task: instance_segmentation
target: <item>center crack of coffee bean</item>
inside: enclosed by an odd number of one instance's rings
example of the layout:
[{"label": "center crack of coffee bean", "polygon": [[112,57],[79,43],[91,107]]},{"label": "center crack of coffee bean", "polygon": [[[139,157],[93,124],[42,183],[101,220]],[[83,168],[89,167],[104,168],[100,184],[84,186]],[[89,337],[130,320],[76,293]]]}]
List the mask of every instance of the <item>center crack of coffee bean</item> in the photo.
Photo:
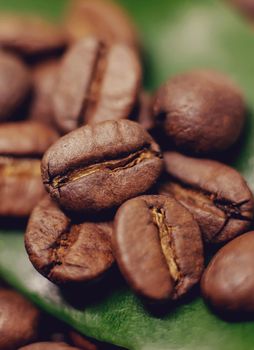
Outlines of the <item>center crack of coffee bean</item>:
[{"label": "center crack of coffee bean", "polygon": [[208,211],[209,207],[214,206],[221,210],[222,214],[223,214],[228,218],[234,218],[240,220],[251,220],[246,216],[241,213],[241,207],[248,202],[248,200],[237,203],[230,202],[229,200],[223,198],[219,199],[216,195],[205,191],[201,189],[199,190],[184,185],[173,182],[170,185],[170,191],[175,197],[177,199],[181,201],[195,204],[198,207]]},{"label": "center crack of coffee bean", "polygon": [[162,208],[157,208],[153,207],[151,210],[154,224],[158,227],[160,240],[160,243],[162,250],[164,256],[170,272],[171,277],[173,278],[176,283],[180,278],[180,271],[177,265],[176,260],[176,259],[172,245],[172,233],[173,227],[166,224],[165,214],[165,210]]},{"label": "center crack of coffee bean", "polygon": [[41,163],[39,159],[32,159],[18,158],[4,157],[0,157],[0,172],[3,177],[22,177],[31,176],[31,175],[40,177],[41,173],[40,164]]},{"label": "center crack of coffee bean", "polygon": [[99,171],[105,170],[112,172],[114,172],[122,170],[133,167],[138,164],[146,160],[147,160],[160,155],[148,149],[143,149],[127,156],[123,158],[109,161],[105,161],[100,163],[91,165],[83,168],[74,169],[70,171],[63,175],[55,176],[52,180],[52,184],[53,188],[58,188],[65,185],[67,183],[75,181]]}]

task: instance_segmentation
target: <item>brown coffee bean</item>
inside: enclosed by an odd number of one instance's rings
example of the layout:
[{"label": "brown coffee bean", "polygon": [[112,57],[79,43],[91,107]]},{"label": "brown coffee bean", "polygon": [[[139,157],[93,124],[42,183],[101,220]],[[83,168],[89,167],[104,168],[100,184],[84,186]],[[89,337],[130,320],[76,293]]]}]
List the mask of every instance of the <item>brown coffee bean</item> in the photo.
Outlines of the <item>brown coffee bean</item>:
[{"label": "brown coffee bean", "polygon": [[19,108],[24,101],[28,94],[31,87],[31,78],[27,68],[18,58],[11,54],[0,51],[0,121],[8,119]]},{"label": "brown coffee bean", "polygon": [[15,350],[20,347],[36,339],[38,331],[40,314],[38,310],[29,302],[16,292],[8,289],[0,289],[0,349],[9,350]]},{"label": "brown coffee bean", "polygon": [[63,60],[54,97],[54,102],[55,120],[57,125],[62,132],[68,132],[75,129],[80,126],[88,123],[92,124],[107,120],[115,120],[128,118],[136,102],[141,80],[141,67],[138,59],[134,52],[128,47],[121,44],[116,44],[110,47],[106,47],[103,43],[95,38],[86,38],[76,43],[67,53]]},{"label": "brown coffee bean", "polygon": [[225,76],[214,71],[193,71],[174,77],[159,89],[154,101],[154,113],[158,125],[163,129],[165,134],[176,146],[195,153],[208,153],[219,152],[227,149],[236,142],[243,128],[245,117],[245,104],[241,93],[237,87]]},{"label": "brown coffee bean", "polygon": [[33,56],[52,52],[63,48],[67,45],[68,39],[67,35],[63,31],[62,29],[38,17],[32,16],[22,16],[7,14],[2,14],[0,17],[0,47],[14,51],[24,56]]},{"label": "brown coffee bean", "polygon": [[0,216],[25,216],[29,215],[31,211],[37,203],[40,198],[44,195],[44,190],[40,174],[40,159],[42,155],[46,150],[57,138],[57,134],[50,129],[40,124],[29,122],[20,122],[18,123],[6,123],[0,125]]},{"label": "brown coffee bean", "polygon": [[234,169],[221,163],[215,161],[188,157],[175,152],[166,152],[164,155],[167,173],[172,177],[167,182],[159,185],[159,194],[171,194],[182,204],[190,210],[194,217],[198,222],[202,232],[204,240],[211,243],[219,243],[227,241],[244,232],[248,229],[252,221],[254,204],[252,194],[248,186],[242,176]]},{"label": "brown coffee bean", "polygon": [[225,312],[232,313],[254,313],[254,296],[253,292],[254,288],[254,257],[253,253],[254,249],[254,231],[251,231],[235,239],[223,247],[213,258],[207,268],[202,278],[201,288],[203,297],[207,300],[207,302],[220,312],[225,314]]},{"label": "brown coffee bean", "polygon": [[108,222],[88,222],[76,223],[72,221],[60,210],[56,204],[46,197],[38,205],[33,211],[30,218],[25,236],[25,245],[30,259],[35,268],[52,282],[60,284],[79,282],[86,282],[100,277],[111,267],[114,261],[111,246],[112,224]]},{"label": "brown coffee bean", "polygon": [[89,0],[77,0],[71,2],[71,6],[67,9],[66,18],[66,25],[67,31],[72,39],[73,41],[78,40],[88,36],[94,35],[108,44],[120,43],[124,43],[135,48],[139,47],[138,37],[137,32],[130,18],[123,8],[110,1],[96,0],[91,1]]},{"label": "brown coffee bean", "polygon": [[80,350],[80,349],[68,345],[68,344],[60,342],[41,342],[39,343],[35,343],[21,348],[18,350]]},{"label": "brown coffee bean", "polygon": [[130,200],[123,204],[119,209],[115,218],[114,227],[113,246],[116,259],[121,271],[129,284],[138,294],[154,301],[158,301],[170,298],[174,300],[179,298],[189,291],[191,287],[199,281],[203,270],[203,249],[200,231],[198,225],[188,210],[171,197],[163,196],[142,196]]},{"label": "brown coffee bean", "polygon": [[54,127],[53,95],[54,93],[58,75],[59,63],[57,60],[50,60],[37,65],[36,65],[32,72],[33,78],[33,95],[32,102],[30,108],[29,115],[29,119],[41,122],[52,127]]},{"label": "brown coffee bean", "polygon": [[83,212],[103,210],[121,205],[124,201],[148,190],[155,182],[161,173],[163,165],[158,146],[147,132],[137,123],[127,120],[108,121],[91,126],[84,126],[59,139],[44,155],[42,163],[42,178],[48,192],[66,210]]}]

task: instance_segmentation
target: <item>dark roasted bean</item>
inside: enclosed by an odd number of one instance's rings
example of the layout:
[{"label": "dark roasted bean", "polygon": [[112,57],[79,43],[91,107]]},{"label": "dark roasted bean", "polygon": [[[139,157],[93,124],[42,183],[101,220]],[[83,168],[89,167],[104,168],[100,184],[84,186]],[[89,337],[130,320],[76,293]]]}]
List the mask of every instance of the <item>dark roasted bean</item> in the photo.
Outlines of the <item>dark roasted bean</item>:
[{"label": "dark roasted bean", "polygon": [[34,210],[30,218],[25,236],[25,245],[30,259],[35,268],[46,277],[50,280],[59,284],[81,282],[86,282],[98,278],[110,268],[114,261],[111,246],[112,224],[108,222],[88,222],[76,223],[72,221],[59,209],[55,203],[51,202],[49,198],[44,198]]},{"label": "dark roasted bean", "polygon": [[214,71],[195,71],[183,74],[174,77],[170,80],[158,90],[157,94],[154,101],[154,114],[158,124],[163,130],[165,134],[176,146],[195,153],[210,153],[222,151],[228,149],[238,138],[243,128],[245,117],[245,104],[241,93],[237,87],[225,76]]},{"label": "dark roasted bean", "polygon": [[221,313],[238,313],[242,315],[245,313],[254,313],[254,257],[253,253],[254,249],[254,231],[251,231],[231,241],[220,250],[211,261],[206,270],[202,278],[201,288],[203,296],[208,302],[210,304]]},{"label": "dark roasted bean", "polygon": [[66,25],[67,31],[72,39],[73,40],[78,40],[90,35],[94,35],[103,40],[106,44],[123,43],[135,48],[139,48],[138,36],[133,24],[127,13],[121,7],[114,3],[109,1],[97,0],[89,1],[91,0],[77,0],[71,3],[71,5],[66,14]]},{"label": "dark roasted bean", "polygon": [[159,185],[159,194],[171,194],[186,207],[190,210],[199,224],[205,241],[212,243],[219,243],[227,241],[244,232],[249,228],[253,215],[253,209],[254,205],[252,193],[242,176],[234,169],[228,166],[218,162],[210,160],[190,158],[175,152],[166,152],[164,155],[167,173],[171,176],[169,180]]},{"label": "dark roasted bean", "polygon": [[87,123],[92,124],[108,120],[115,120],[128,118],[136,102],[141,79],[141,69],[139,61],[135,53],[128,47],[121,44],[116,44],[108,48],[98,40],[94,38],[86,38],[78,42],[67,52],[60,69],[59,77],[54,98],[54,103],[55,121],[59,128],[63,132],[68,132],[78,127]]},{"label": "dark roasted bean", "polygon": [[29,302],[16,292],[8,289],[0,289],[0,349],[7,350],[14,350],[36,339],[38,331],[40,314],[38,310]]},{"label": "dark roasted bean", "polygon": [[0,51],[0,121],[5,120],[11,117],[18,109],[25,100],[30,90],[31,86],[31,78],[27,68],[18,58],[11,54]]},{"label": "dark roasted bean", "polygon": [[191,287],[199,281],[203,270],[203,249],[200,231],[198,225],[188,210],[178,203],[175,199],[165,196],[142,196],[130,200],[123,204],[119,209],[116,216],[114,226],[115,230],[113,238],[113,244],[115,255],[121,271],[130,285],[138,294],[154,301],[158,301],[170,298],[174,300],[179,298],[189,291]]},{"label": "dark roasted bean", "polygon": [[0,211],[0,216],[16,216],[20,217],[29,215],[32,210],[39,200],[44,195],[45,191],[42,183],[40,171],[40,159],[46,150],[57,138],[57,134],[45,126],[32,122],[22,122],[18,123],[6,123],[0,125]]},{"label": "dark roasted bean", "polygon": [[158,146],[144,129],[137,123],[126,120],[119,121],[108,121],[92,126],[84,126],[59,139],[46,153],[42,162],[42,178],[48,192],[64,208],[71,211],[96,211],[110,208],[121,205],[124,201],[148,190],[155,182],[161,173],[163,164]]}]

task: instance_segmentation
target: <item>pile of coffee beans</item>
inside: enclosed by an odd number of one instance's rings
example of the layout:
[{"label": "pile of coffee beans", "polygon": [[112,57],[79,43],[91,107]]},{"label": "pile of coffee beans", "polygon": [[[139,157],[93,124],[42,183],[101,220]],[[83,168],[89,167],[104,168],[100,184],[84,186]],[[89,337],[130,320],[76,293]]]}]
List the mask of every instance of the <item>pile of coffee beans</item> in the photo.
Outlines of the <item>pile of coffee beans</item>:
[{"label": "pile of coffee beans", "polygon": [[[135,27],[123,9],[105,0],[76,0],[68,7],[64,21],[54,25],[38,17],[6,14],[0,15],[0,160],[0,215],[2,219],[29,218],[25,235],[25,245],[30,261],[38,272],[63,289],[97,287],[103,280],[106,285],[113,267],[118,267],[117,279],[122,275],[130,287],[144,301],[144,305],[173,305],[200,285],[203,297],[218,314],[254,313],[254,254],[254,232],[249,232],[253,219],[254,202],[252,193],[243,177],[236,170],[220,161],[235,151],[245,124],[246,105],[242,92],[228,76],[212,70],[194,70],[170,78],[154,94],[142,90],[142,48]],[[69,338],[52,343],[50,338],[39,338],[39,311],[12,290],[0,289],[0,304],[1,312],[0,333],[7,334],[0,341],[0,349],[103,349],[71,331]],[[204,263],[212,258],[206,270]]]}]

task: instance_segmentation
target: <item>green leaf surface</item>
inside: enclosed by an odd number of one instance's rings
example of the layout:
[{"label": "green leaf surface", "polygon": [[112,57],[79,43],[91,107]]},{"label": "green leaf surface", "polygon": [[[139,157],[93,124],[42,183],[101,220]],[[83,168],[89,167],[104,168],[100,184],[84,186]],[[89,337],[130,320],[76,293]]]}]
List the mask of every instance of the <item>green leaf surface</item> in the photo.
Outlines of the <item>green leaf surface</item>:
[{"label": "green leaf surface", "polygon": [[[201,299],[197,298],[180,305],[163,317],[154,317],[135,295],[125,286],[114,288],[97,302],[78,309],[71,306],[63,296],[58,288],[39,275],[33,268],[27,258],[23,245],[23,236],[21,232],[2,232],[0,234],[0,274],[12,285],[24,293],[43,309],[70,324],[82,333],[97,339],[125,347],[131,350],[177,350],[248,350],[254,348],[254,322],[229,323],[218,318],[206,307]],[[133,15],[140,29],[144,47],[146,72],[145,83],[148,89],[154,89],[171,75],[188,69],[204,67],[215,68],[230,74],[244,90],[249,107],[249,116],[246,130],[239,154],[235,154],[234,164],[246,177],[254,190],[254,113],[254,79],[253,75],[254,49],[254,34],[251,27],[232,9],[221,1],[211,0],[120,0]],[[0,9],[16,9],[20,11],[36,10],[45,15],[56,16],[66,1],[54,0],[0,0]]]}]

